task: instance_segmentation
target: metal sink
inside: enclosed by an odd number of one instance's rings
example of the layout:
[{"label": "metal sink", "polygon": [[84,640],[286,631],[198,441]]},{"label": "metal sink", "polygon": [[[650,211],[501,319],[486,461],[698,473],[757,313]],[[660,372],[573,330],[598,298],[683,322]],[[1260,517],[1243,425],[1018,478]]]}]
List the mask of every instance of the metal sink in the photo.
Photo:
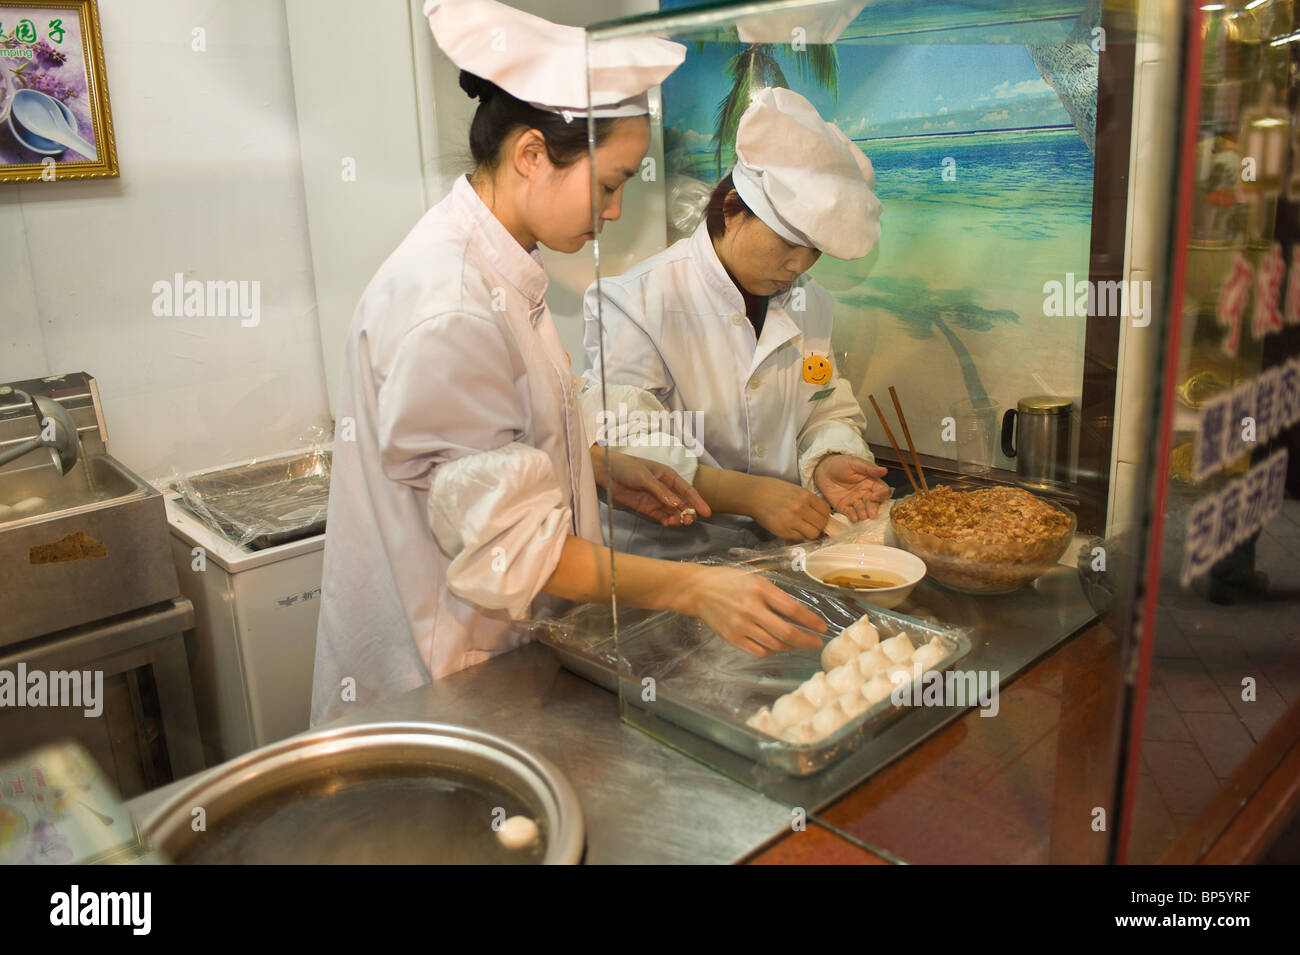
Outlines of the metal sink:
[{"label": "metal sink", "polygon": [[[59,402],[73,420],[79,452],[76,464],[61,476],[48,453],[36,450],[0,467],[0,648],[167,601],[180,594],[162,495],[109,454],[94,378],[80,373],[15,383],[23,391]],[[0,447],[11,446],[40,432],[40,426],[22,405],[9,405],[0,414]]]},{"label": "metal sink", "polygon": [[[55,513],[67,514],[148,495],[152,489],[110,457],[101,455],[82,459],[65,475],[60,475],[54,467],[45,465],[9,472],[0,472],[0,532],[12,524],[34,520]],[[13,506],[25,504],[26,508],[15,510]]]}]

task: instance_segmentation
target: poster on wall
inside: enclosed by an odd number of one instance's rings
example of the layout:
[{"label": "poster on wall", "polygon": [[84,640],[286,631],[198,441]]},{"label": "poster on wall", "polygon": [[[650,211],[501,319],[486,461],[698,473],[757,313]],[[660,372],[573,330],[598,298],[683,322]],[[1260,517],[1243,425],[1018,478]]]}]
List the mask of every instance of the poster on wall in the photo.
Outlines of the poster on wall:
[{"label": "poster on wall", "polygon": [[112,177],[119,175],[107,88],[97,0],[68,0],[48,3],[0,2],[0,182],[44,181]]},{"label": "poster on wall", "polygon": [[[929,423],[915,434],[918,450],[976,475],[1017,466],[996,442],[1000,416],[1026,396],[1052,395],[1070,399],[1074,418],[1081,404],[1088,309],[1061,290],[1085,286],[1090,270],[1101,4],[1098,0],[1051,0],[1015,5],[1014,16],[989,16],[985,5],[878,0],[831,24],[837,31],[834,45],[819,45],[811,30],[800,36],[807,46],[778,42],[779,28],[757,37],[725,36],[693,46],[691,56],[662,85],[665,163],[669,189],[669,241],[678,240],[699,227],[705,199],[733,165],[735,126],[754,88],[783,85],[799,93],[861,149],[874,165],[876,193],[883,205],[880,240],[869,256],[850,262],[822,256],[808,273],[836,299],[833,358],[864,406],[868,392],[895,381],[910,415]],[[868,439],[883,446],[886,438],[869,416]],[[660,0],[664,10],[687,5],[691,0]],[[956,421],[956,442],[939,424]]]}]

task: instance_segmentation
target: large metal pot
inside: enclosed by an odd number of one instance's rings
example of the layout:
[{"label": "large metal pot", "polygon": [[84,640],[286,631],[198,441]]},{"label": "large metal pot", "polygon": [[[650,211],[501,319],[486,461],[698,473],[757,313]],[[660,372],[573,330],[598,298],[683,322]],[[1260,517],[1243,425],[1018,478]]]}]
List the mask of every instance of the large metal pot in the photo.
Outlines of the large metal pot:
[{"label": "large metal pot", "polygon": [[[145,824],[145,834],[159,852],[178,863],[312,864],[335,863],[513,863],[577,864],[585,847],[582,811],[572,787],[550,762],[498,736],[458,726],[432,723],[375,723],[307,733],[247,754],[202,776],[159,809]],[[498,837],[501,821],[516,814],[531,817],[541,830],[536,844],[526,849],[507,849]]]}]

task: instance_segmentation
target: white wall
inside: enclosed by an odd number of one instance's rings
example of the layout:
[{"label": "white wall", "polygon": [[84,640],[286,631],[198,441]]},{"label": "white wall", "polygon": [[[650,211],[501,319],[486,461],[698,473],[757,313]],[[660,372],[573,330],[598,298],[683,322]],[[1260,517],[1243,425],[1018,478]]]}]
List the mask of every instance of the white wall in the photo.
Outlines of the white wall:
[{"label": "white wall", "polygon": [[[0,185],[0,382],[84,369],[99,379],[112,453],[145,477],[158,476],[174,465],[189,469],[281,451],[304,429],[327,418],[284,8],[277,0],[136,0],[100,4],[108,82],[121,174],[117,180]],[[239,318],[158,318],[152,313],[153,283],[181,272],[190,280],[260,281],[260,324],[243,328]],[[206,30],[206,53],[191,48],[194,29]]]}]

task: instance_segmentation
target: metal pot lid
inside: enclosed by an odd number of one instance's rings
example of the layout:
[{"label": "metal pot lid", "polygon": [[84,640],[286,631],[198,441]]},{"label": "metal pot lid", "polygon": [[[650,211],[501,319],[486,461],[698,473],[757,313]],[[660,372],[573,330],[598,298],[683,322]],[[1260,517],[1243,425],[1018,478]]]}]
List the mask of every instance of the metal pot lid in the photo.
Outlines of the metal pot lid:
[{"label": "metal pot lid", "polygon": [[[446,723],[371,723],[306,733],[245,755],[203,775],[160,808],[144,825],[145,836],[166,856],[177,863],[262,864],[576,864],[582,859],[584,828],[581,806],[570,784],[549,761],[498,736]],[[521,848],[509,847],[507,836],[531,828],[514,817],[533,821],[538,838]]]},{"label": "metal pot lid", "polygon": [[1020,413],[1035,414],[1061,414],[1068,413],[1073,406],[1072,398],[1049,395],[1039,395],[1019,399],[1017,409]]}]

